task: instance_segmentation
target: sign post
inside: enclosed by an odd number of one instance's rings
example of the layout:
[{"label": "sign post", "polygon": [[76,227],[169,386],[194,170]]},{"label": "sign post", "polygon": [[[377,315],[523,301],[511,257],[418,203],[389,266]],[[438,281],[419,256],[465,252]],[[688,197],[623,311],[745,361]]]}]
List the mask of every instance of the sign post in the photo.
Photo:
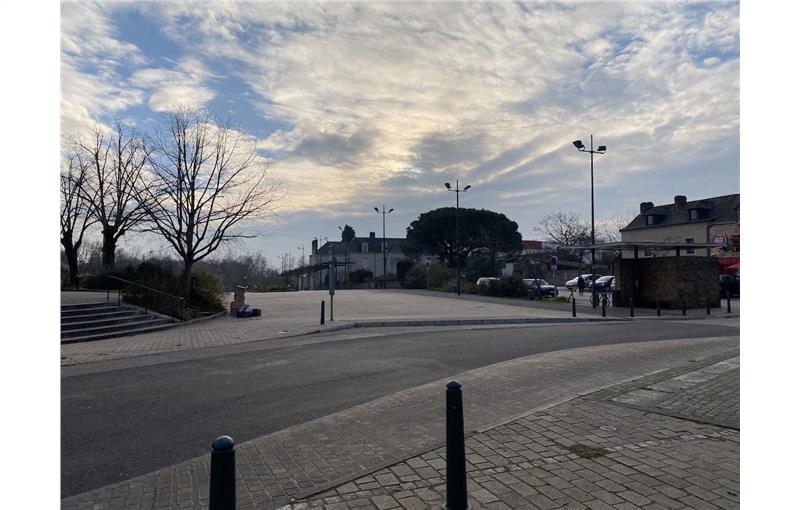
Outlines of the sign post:
[{"label": "sign post", "polygon": [[557,283],[555,283],[556,278],[556,274],[558,262],[558,258],[554,255],[550,257],[550,264],[552,272],[552,275],[553,285],[557,285]]}]

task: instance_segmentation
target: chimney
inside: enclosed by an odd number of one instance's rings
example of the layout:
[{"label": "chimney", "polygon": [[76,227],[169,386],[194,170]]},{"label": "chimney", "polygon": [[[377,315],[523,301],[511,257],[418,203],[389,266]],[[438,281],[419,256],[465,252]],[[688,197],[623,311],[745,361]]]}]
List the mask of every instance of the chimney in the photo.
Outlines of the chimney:
[{"label": "chimney", "polygon": [[312,242],[311,246],[312,248],[312,255],[316,255],[318,248],[318,242],[315,238]]},{"label": "chimney", "polygon": [[652,202],[643,202],[641,203],[640,204],[640,213],[642,213],[642,214],[651,209],[655,206]]},{"label": "chimney", "polygon": [[685,205],[687,201],[687,197],[683,195],[677,195],[674,197],[674,201],[675,205]]},{"label": "chimney", "polygon": [[369,238],[372,240],[376,239],[375,238],[375,232],[370,232],[369,234]]}]

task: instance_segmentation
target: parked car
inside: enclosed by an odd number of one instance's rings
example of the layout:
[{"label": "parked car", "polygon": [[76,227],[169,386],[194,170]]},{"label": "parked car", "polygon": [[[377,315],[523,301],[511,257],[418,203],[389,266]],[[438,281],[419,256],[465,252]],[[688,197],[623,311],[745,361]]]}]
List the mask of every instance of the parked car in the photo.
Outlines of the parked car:
[{"label": "parked car", "polygon": [[476,285],[488,285],[490,281],[497,281],[501,280],[497,277],[481,277],[477,280]]},{"label": "parked car", "polygon": [[[603,276],[595,280],[595,285],[598,292],[609,292],[616,289],[614,282],[615,282],[615,278],[612,274],[608,276]],[[591,289],[591,283],[589,287]]]},{"label": "parked car", "polygon": [[[578,289],[578,276],[566,282],[565,285],[569,290],[573,291]],[[583,278],[586,284],[586,289],[590,289],[589,288],[591,284],[591,280],[592,274],[584,274],[579,277]],[[600,275],[595,275],[595,279],[600,278]]]},{"label": "parked car", "polygon": [[550,284],[542,279],[522,279],[529,289],[536,289],[542,294],[540,295],[555,297],[559,294],[556,286]]},{"label": "parked car", "polygon": [[720,285],[720,293],[721,297],[726,298],[728,291],[732,297],[738,297],[740,294],[740,284],[739,277],[731,275],[719,275]]}]

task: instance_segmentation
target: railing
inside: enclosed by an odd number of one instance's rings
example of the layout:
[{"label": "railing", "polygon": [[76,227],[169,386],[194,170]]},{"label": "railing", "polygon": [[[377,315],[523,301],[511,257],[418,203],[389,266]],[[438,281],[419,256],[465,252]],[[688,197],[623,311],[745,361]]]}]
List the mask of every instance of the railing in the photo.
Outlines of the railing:
[{"label": "railing", "polygon": [[[120,305],[123,298],[123,290],[125,295],[125,301],[135,305],[143,306],[146,313],[149,309],[169,316],[174,320],[182,321],[186,320],[186,315],[192,308],[187,305],[184,298],[177,296],[134,282],[114,276],[108,275],[105,277],[125,284],[121,287],[117,288],[117,305]],[[107,288],[107,301],[111,302],[110,295],[111,284]]]}]

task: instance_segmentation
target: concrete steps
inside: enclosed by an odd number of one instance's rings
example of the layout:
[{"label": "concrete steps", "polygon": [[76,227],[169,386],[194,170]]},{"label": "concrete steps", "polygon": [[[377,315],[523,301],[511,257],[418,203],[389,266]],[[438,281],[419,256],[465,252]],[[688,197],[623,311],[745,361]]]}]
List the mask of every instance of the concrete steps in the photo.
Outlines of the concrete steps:
[{"label": "concrete steps", "polygon": [[170,319],[159,315],[149,314],[138,308],[106,302],[80,304],[61,305],[61,343],[74,343],[114,338],[152,332],[172,327],[178,324]]}]

